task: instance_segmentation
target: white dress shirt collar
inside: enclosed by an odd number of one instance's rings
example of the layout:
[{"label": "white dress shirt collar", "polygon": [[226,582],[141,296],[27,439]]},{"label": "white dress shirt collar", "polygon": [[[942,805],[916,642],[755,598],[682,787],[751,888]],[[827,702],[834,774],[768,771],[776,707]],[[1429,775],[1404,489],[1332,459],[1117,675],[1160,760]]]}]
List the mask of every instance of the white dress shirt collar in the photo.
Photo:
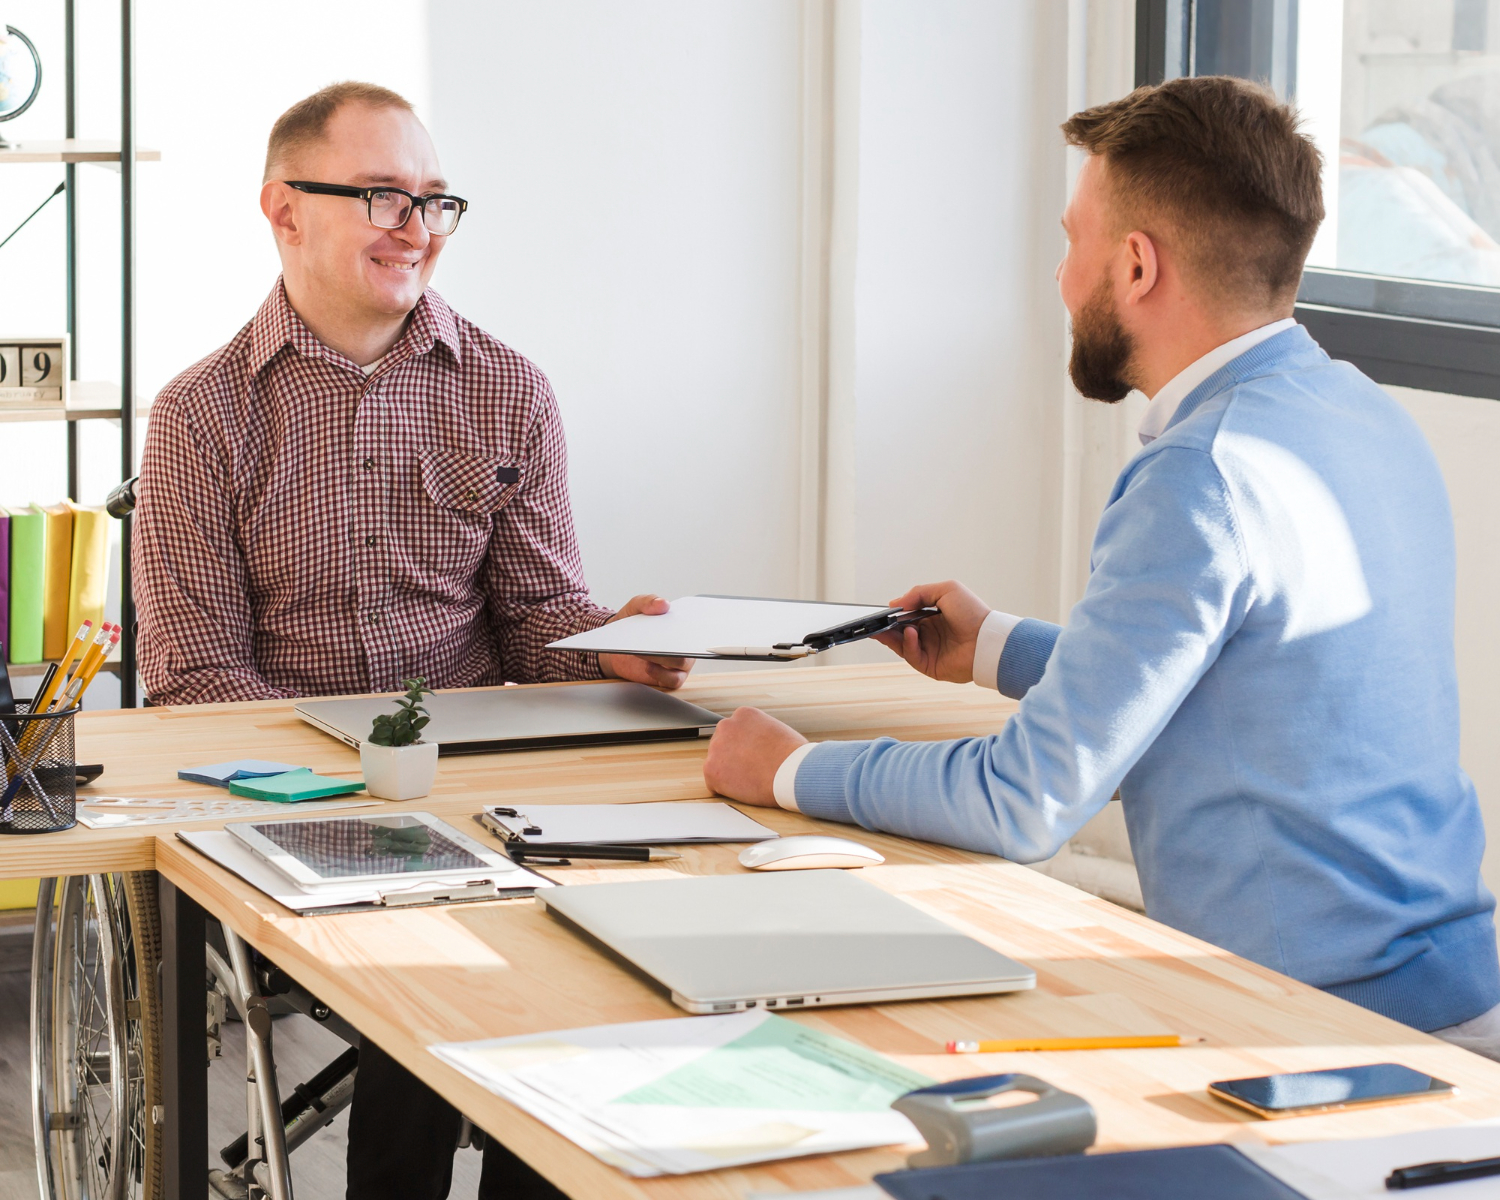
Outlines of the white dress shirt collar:
[{"label": "white dress shirt collar", "polygon": [[1182,401],[1200,384],[1221,368],[1263,341],[1295,325],[1294,318],[1286,318],[1267,324],[1220,345],[1195,361],[1176,375],[1151,398],[1138,433],[1142,445],[1148,444],[1163,433]]}]

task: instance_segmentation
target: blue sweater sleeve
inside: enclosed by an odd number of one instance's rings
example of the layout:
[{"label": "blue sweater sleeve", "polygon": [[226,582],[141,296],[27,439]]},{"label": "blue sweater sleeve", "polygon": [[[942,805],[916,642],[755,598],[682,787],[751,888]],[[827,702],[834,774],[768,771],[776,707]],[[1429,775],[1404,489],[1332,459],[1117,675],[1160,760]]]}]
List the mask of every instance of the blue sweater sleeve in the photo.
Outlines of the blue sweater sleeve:
[{"label": "blue sweater sleeve", "polygon": [[1013,699],[1021,699],[1042,678],[1062,627],[1052,623],[1034,619],[1024,619],[1015,625],[1008,636],[999,661],[996,686],[1001,693]]},{"label": "blue sweater sleeve", "polygon": [[1068,626],[1049,639],[1045,622],[1025,633],[1008,670],[1004,655],[999,676],[1018,689],[1035,673],[1017,714],[995,735],[937,743],[825,742],[803,760],[796,778],[797,803],[803,813],[1029,862],[1047,859],[1104,805],[1215,659],[1243,618],[1252,587],[1226,486],[1208,453],[1185,447],[1163,447],[1139,463],[1101,519],[1094,546],[1094,572]]}]

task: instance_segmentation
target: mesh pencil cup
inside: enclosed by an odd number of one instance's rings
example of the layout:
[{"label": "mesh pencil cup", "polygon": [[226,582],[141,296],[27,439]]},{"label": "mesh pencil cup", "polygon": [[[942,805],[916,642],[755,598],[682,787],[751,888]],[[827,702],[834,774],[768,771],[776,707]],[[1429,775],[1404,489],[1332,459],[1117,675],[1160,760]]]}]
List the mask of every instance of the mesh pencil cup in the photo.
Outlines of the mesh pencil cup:
[{"label": "mesh pencil cup", "polygon": [[68,829],[76,825],[76,760],[73,721],[80,707],[52,713],[29,713],[29,702],[21,701],[14,715],[0,714],[0,834],[46,833]]}]

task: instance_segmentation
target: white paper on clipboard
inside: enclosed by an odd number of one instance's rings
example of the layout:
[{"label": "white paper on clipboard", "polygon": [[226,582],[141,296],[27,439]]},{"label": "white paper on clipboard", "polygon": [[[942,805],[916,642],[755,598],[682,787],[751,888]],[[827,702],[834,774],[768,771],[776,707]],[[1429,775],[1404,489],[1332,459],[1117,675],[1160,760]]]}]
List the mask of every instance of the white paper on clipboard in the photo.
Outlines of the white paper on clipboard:
[{"label": "white paper on clipboard", "polygon": [[864,619],[886,611],[886,606],[840,604],[769,599],[695,595],[670,601],[670,611],[658,616],[636,615],[548,644],[550,649],[653,655],[665,657],[734,658],[713,653],[714,647],[735,646],[771,647],[780,644],[800,644],[806,636],[832,627]]}]

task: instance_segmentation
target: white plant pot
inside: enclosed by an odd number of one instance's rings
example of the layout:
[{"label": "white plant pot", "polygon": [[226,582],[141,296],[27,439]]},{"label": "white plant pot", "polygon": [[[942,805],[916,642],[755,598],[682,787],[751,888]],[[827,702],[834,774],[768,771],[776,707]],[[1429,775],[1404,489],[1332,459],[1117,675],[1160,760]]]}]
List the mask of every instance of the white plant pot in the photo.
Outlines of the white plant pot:
[{"label": "white plant pot", "polygon": [[364,742],[360,748],[360,760],[368,794],[374,798],[397,801],[415,799],[428,795],[434,783],[438,757],[439,744],[419,742],[411,746],[393,747]]}]

